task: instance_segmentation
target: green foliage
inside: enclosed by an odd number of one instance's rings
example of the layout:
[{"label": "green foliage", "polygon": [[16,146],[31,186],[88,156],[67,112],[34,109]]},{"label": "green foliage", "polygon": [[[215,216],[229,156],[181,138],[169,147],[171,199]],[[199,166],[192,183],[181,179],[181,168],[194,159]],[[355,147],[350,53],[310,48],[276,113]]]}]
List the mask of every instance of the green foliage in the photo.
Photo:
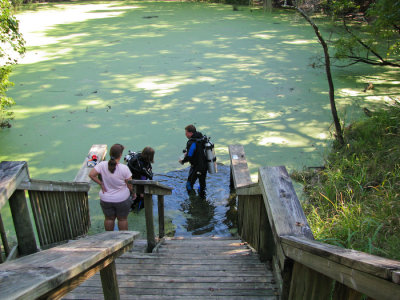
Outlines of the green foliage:
[{"label": "green foliage", "polygon": [[343,16],[348,14],[359,9],[361,7],[354,2],[356,1],[350,0],[330,0],[328,1],[323,1],[322,6],[323,4],[323,7],[334,15],[337,16]]},{"label": "green foliage", "polygon": [[400,55],[400,21],[400,0],[380,0],[370,7],[367,12],[367,16],[373,20],[371,30],[374,36],[381,36],[381,38],[385,39],[392,42],[388,48],[387,56],[396,55]]},{"label": "green foliage", "polygon": [[8,80],[9,75],[11,71],[11,67],[9,66],[5,66],[1,68],[0,69],[0,128],[6,127],[10,127],[9,120],[13,119],[14,114],[10,109],[15,103],[13,99],[9,97],[7,97],[6,92],[8,88],[8,87],[13,86],[13,83]]},{"label": "green foliage", "polygon": [[0,19],[0,57],[2,66],[12,64],[16,62],[16,60],[13,56],[14,52],[21,54],[25,52],[24,41],[19,31],[19,26],[18,22],[11,12],[11,3],[7,0],[0,0],[0,6],[1,10]]},{"label": "green foliage", "polygon": [[353,124],[345,130],[345,147],[334,147],[327,158],[326,164],[323,170],[313,172],[309,171],[297,172],[293,174],[294,178],[303,182],[308,200],[303,205],[309,223],[317,239],[329,243],[395,259],[400,259],[400,254],[398,250],[400,245],[400,119],[400,105],[375,113],[369,119]]},{"label": "green foliage", "polygon": [[0,0],[0,75],[0,127],[10,127],[9,120],[13,119],[13,114],[10,110],[11,106],[15,104],[14,100],[11,98],[6,96],[6,91],[12,84],[9,80],[9,75],[11,71],[10,66],[16,63],[16,57],[25,52],[24,41],[19,31],[19,26],[18,22],[11,12],[11,3],[7,0]]},{"label": "green foliage", "polygon": [[334,43],[336,51],[335,56],[338,59],[350,59],[352,64],[360,62],[377,65],[388,65],[400,67],[400,26],[398,22],[400,19],[400,0],[378,0],[374,3],[368,5],[361,10],[356,1],[352,0],[333,0],[330,9],[333,16],[343,21],[343,30],[339,37]]}]

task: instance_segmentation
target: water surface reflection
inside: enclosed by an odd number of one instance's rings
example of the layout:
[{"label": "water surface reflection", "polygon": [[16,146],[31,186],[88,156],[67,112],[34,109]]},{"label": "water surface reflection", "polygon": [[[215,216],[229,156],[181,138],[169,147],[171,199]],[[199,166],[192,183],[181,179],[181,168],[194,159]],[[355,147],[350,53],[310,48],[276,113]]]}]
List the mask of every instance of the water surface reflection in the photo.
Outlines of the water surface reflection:
[{"label": "water surface reflection", "polygon": [[[195,235],[212,236],[230,236],[236,233],[235,224],[235,199],[230,194],[229,184],[230,176],[230,166],[218,165],[218,173],[207,176],[207,197],[203,199],[196,195],[190,196],[187,194],[185,186],[189,168],[174,171],[163,174],[157,174],[154,179],[163,184],[174,188],[172,195],[166,196],[164,201],[165,209],[165,215],[171,218],[175,228],[175,236],[191,236]],[[197,190],[198,183],[194,186]]]}]

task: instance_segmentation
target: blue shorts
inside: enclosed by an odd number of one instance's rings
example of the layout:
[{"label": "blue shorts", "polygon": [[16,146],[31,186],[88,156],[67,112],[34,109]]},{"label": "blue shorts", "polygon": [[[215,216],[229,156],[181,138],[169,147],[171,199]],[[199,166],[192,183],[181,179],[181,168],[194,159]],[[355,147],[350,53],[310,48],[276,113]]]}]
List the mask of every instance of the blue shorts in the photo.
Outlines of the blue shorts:
[{"label": "blue shorts", "polygon": [[124,201],[115,203],[113,202],[105,202],[100,200],[100,204],[103,211],[103,214],[107,217],[127,217],[129,214],[131,206],[133,203],[132,197],[130,196]]}]

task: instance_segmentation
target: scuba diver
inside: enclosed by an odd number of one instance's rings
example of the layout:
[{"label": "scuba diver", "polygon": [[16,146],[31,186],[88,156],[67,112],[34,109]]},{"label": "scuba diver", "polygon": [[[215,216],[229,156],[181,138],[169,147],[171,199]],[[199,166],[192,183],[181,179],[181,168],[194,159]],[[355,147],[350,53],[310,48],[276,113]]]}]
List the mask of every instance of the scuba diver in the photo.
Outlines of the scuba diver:
[{"label": "scuba diver", "polygon": [[184,163],[189,162],[191,166],[189,172],[187,181],[186,186],[187,191],[189,195],[195,193],[193,186],[198,178],[200,186],[198,192],[200,197],[205,198],[206,192],[207,159],[204,149],[204,137],[201,132],[196,131],[195,125],[189,125],[185,127],[185,134],[188,139],[183,159],[179,159],[179,163],[183,165]]},{"label": "scuba diver", "polygon": [[[128,166],[132,174],[132,179],[141,180],[152,180],[153,178],[152,165],[150,164],[154,163],[154,158],[155,150],[150,147],[146,147],[140,152],[130,152],[125,159],[128,163]],[[140,194],[135,200],[131,207],[133,211],[136,206],[138,211],[144,207],[144,195]]]}]

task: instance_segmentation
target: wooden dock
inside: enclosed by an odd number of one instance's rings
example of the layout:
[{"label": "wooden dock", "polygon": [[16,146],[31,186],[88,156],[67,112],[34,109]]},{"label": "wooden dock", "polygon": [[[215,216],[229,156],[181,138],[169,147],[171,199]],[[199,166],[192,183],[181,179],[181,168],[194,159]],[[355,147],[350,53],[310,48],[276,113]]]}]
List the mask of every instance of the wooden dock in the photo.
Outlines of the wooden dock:
[{"label": "wooden dock", "polygon": [[[121,299],[249,299],[278,299],[278,290],[272,272],[267,264],[261,262],[257,254],[245,243],[240,240],[232,238],[204,237],[192,238],[166,238],[155,253],[143,253],[146,246],[146,241],[136,240],[134,248],[116,260],[117,274]],[[67,295],[62,299],[104,299],[101,284],[100,276],[97,274]]]}]

